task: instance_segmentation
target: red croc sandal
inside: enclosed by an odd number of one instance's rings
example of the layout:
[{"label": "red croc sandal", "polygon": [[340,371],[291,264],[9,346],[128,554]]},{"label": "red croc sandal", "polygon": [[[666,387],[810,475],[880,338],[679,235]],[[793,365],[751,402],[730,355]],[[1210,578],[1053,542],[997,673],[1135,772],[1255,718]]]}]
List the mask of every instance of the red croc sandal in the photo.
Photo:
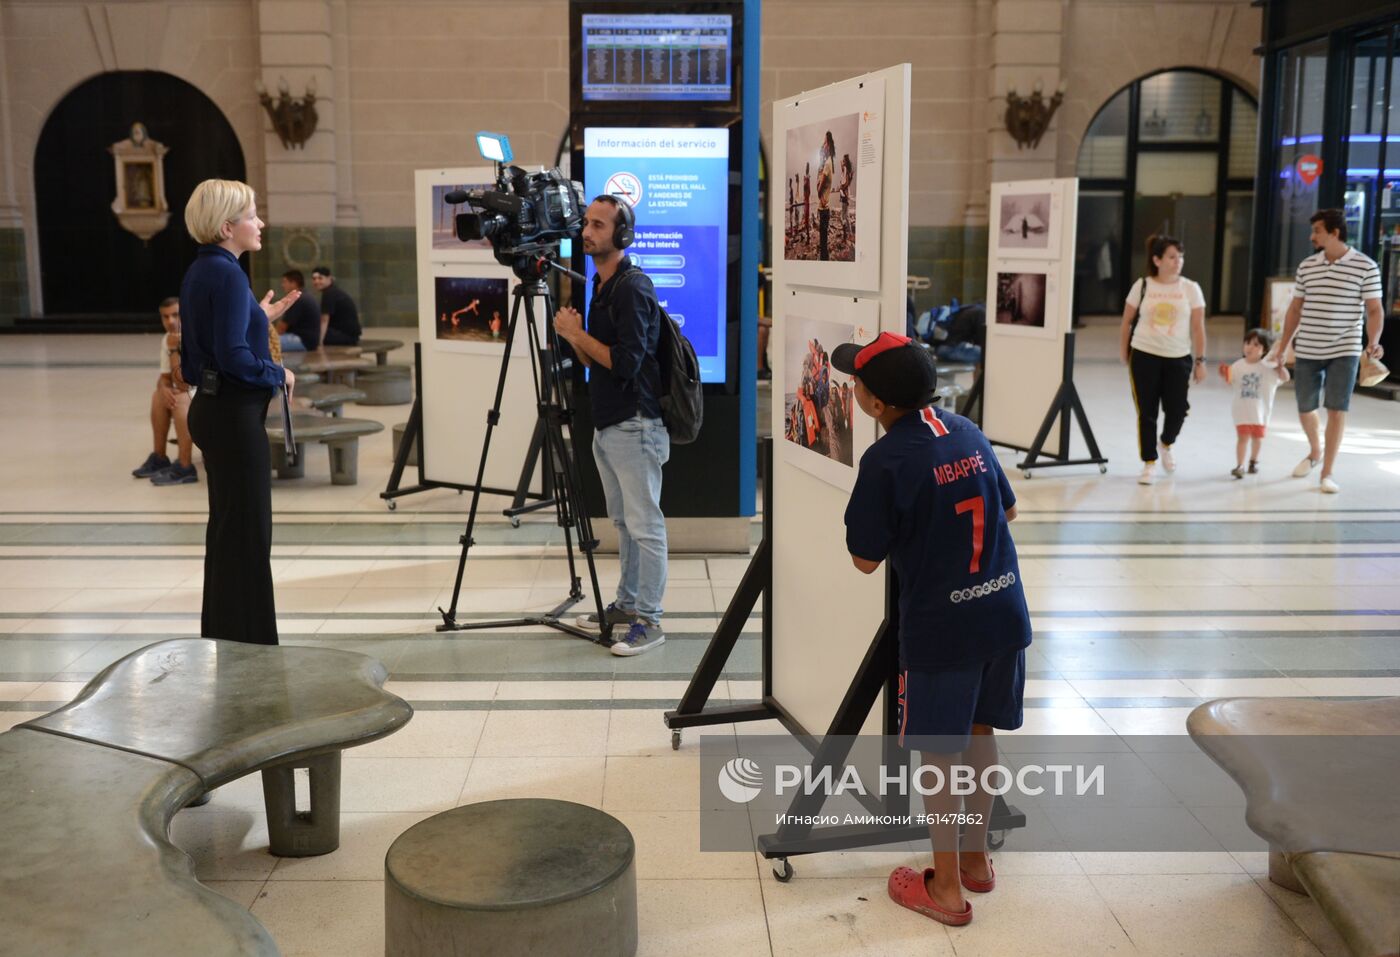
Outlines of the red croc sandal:
[{"label": "red croc sandal", "polygon": [[925,882],[933,873],[932,867],[920,872],[907,867],[900,867],[891,873],[888,883],[888,892],[891,899],[898,904],[948,926],[962,926],[970,923],[972,916],[972,904],[965,901],[966,907],[962,912],[950,911],[940,906],[928,894]]},{"label": "red croc sandal", "polygon": [[970,876],[966,871],[960,870],[960,880],[964,889],[976,893],[989,893],[996,887],[996,876],[990,858],[988,862],[990,877],[985,881],[979,880]]}]

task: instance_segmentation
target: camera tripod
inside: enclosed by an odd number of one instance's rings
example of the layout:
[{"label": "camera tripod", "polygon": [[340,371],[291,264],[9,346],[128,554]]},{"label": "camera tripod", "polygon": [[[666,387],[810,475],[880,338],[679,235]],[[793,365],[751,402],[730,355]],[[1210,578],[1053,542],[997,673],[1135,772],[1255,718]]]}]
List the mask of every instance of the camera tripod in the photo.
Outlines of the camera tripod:
[{"label": "camera tripod", "polygon": [[[575,275],[544,256],[532,261],[528,279],[525,270],[517,269],[519,279],[512,292],[513,302],[493,405],[487,415],[487,425],[465,531],[460,540],[462,545],[451,604],[446,610],[440,609],[444,622],[436,628],[440,632],[511,626],[543,626],[602,644],[611,644],[593,554],[598,544],[580,493],[581,481],[576,462],[564,437],[563,428],[573,422],[569,386],[558,358],[558,341],[552,325],[554,311],[551,293],[541,276],[550,268]],[[564,530],[570,584],[568,596],[550,611],[516,619],[462,623],[457,620],[456,612],[469,550],[475,543],[473,536],[492,435],[499,421],[513,341],[523,305],[538,415],[536,429],[548,498],[532,508],[555,506],[557,524]],[[600,636],[560,620],[562,613],[585,598],[574,554],[575,539],[584,555],[601,630]],[[543,343],[535,309],[536,300],[542,300],[546,320]]]}]

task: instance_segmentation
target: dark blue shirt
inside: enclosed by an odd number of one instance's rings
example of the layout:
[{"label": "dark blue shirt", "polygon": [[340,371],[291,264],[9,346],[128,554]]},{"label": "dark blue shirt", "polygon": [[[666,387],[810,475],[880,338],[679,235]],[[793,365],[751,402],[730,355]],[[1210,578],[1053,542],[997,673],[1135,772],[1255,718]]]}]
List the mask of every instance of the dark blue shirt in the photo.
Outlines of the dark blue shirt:
[{"label": "dark blue shirt", "polygon": [[301,297],[287,309],[281,318],[286,325],[286,333],[298,335],[307,350],[318,349],[320,342],[321,315],[314,297],[304,290]]},{"label": "dark blue shirt", "polygon": [[284,369],[272,361],[269,346],[268,319],[252,293],[248,278],[231,252],[217,245],[203,245],[184,277],[180,295],[181,327],[181,373],[187,383],[198,386],[205,368],[216,369],[223,378],[247,387],[273,389],[281,386],[285,379]]},{"label": "dark blue shirt", "polygon": [[660,366],[656,355],[660,336],[660,309],[652,281],[624,256],[618,269],[606,283],[600,283],[601,276],[595,274],[593,291],[588,310],[587,332],[610,349],[611,370],[595,362],[591,368],[589,389],[595,429],[603,429],[639,415],[650,418],[660,418]]},{"label": "dark blue shirt", "polygon": [[900,656],[902,669],[926,670],[985,661],[1031,644],[1031,628],[1017,557],[1004,512],[1016,503],[1012,489],[985,436],[966,418],[930,407],[904,416],[864,453],[845,517],[848,550],[855,556],[874,562],[889,559],[899,585]]}]

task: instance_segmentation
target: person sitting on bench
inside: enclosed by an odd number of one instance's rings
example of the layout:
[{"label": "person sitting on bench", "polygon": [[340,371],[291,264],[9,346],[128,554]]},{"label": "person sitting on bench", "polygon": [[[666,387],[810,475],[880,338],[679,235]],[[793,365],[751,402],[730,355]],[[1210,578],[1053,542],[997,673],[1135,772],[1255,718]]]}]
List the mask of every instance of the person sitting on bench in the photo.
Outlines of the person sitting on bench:
[{"label": "person sitting on bench", "polygon": [[[302,295],[276,323],[281,352],[299,352],[319,349],[321,341],[321,317],[316,303],[310,296]],[[282,274],[281,283],[284,294],[296,291],[304,291],[305,281],[304,275],[300,270],[292,269]]]},{"label": "person sitting on bench", "polygon": [[351,297],[335,284],[335,280],[328,266],[317,266],[312,273],[312,284],[320,294],[321,330],[321,342],[325,345],[357,345],[361,337],[361,327],[356,305]]},{"label": "person sitting on bench", "polygon": [[[159,304],[159,315],[165,331],[161,337],[159,375],[151,400],[150,412],[153,440],[153,450],[142,464],[131,472],[135,478],[148,478],[156,485],[190,484],[198,481],[198,473],[192,462],[192,443],[187,423],[191,394],[179,373],[180,318],[178,297],[168,297]],[[165,453],[171,424],[174,424],[179,458],[173,463]]]}]

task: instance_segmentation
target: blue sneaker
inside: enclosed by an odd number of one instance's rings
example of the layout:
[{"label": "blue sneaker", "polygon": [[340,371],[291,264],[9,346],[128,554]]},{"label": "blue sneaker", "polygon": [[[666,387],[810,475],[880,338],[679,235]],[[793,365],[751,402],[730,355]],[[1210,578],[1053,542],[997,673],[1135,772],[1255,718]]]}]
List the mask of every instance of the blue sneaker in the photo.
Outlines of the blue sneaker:
[{"label": "blue sneaker", "polygon": [[[615,602],[607,606],[604,613],[606,619],[609,624],[615,627],[619,626],[626,627],[636,620],[636,613],[619,608]],[[602,629],[600,625],[599,615],[595,612],[576,618],[575,623],[578,628],[595,632],[601,634]]]},{"label": "blue sneaker", "polygon": [[177,462],[151,476],[150,480],[153,485],[160,486],[165,486],[183,484],[192,484],[198,482],[198,473],[196,467],[192,464],[186,467],[181,465]]},{"label": "blue sneaker", "polygon": [[145,461],[130,474],[137,478],[149,478],[159,472],[170,467],[172,462],[165,456],[154,453],[149,454]]},{"label": "blue sneaker", "polygon": [[653,624],[638,618],[631,625],[625,637],[611,645],[611,653],[618,656],[632,656],[640,654],[663,643],[666,639],[660,624]]}]

